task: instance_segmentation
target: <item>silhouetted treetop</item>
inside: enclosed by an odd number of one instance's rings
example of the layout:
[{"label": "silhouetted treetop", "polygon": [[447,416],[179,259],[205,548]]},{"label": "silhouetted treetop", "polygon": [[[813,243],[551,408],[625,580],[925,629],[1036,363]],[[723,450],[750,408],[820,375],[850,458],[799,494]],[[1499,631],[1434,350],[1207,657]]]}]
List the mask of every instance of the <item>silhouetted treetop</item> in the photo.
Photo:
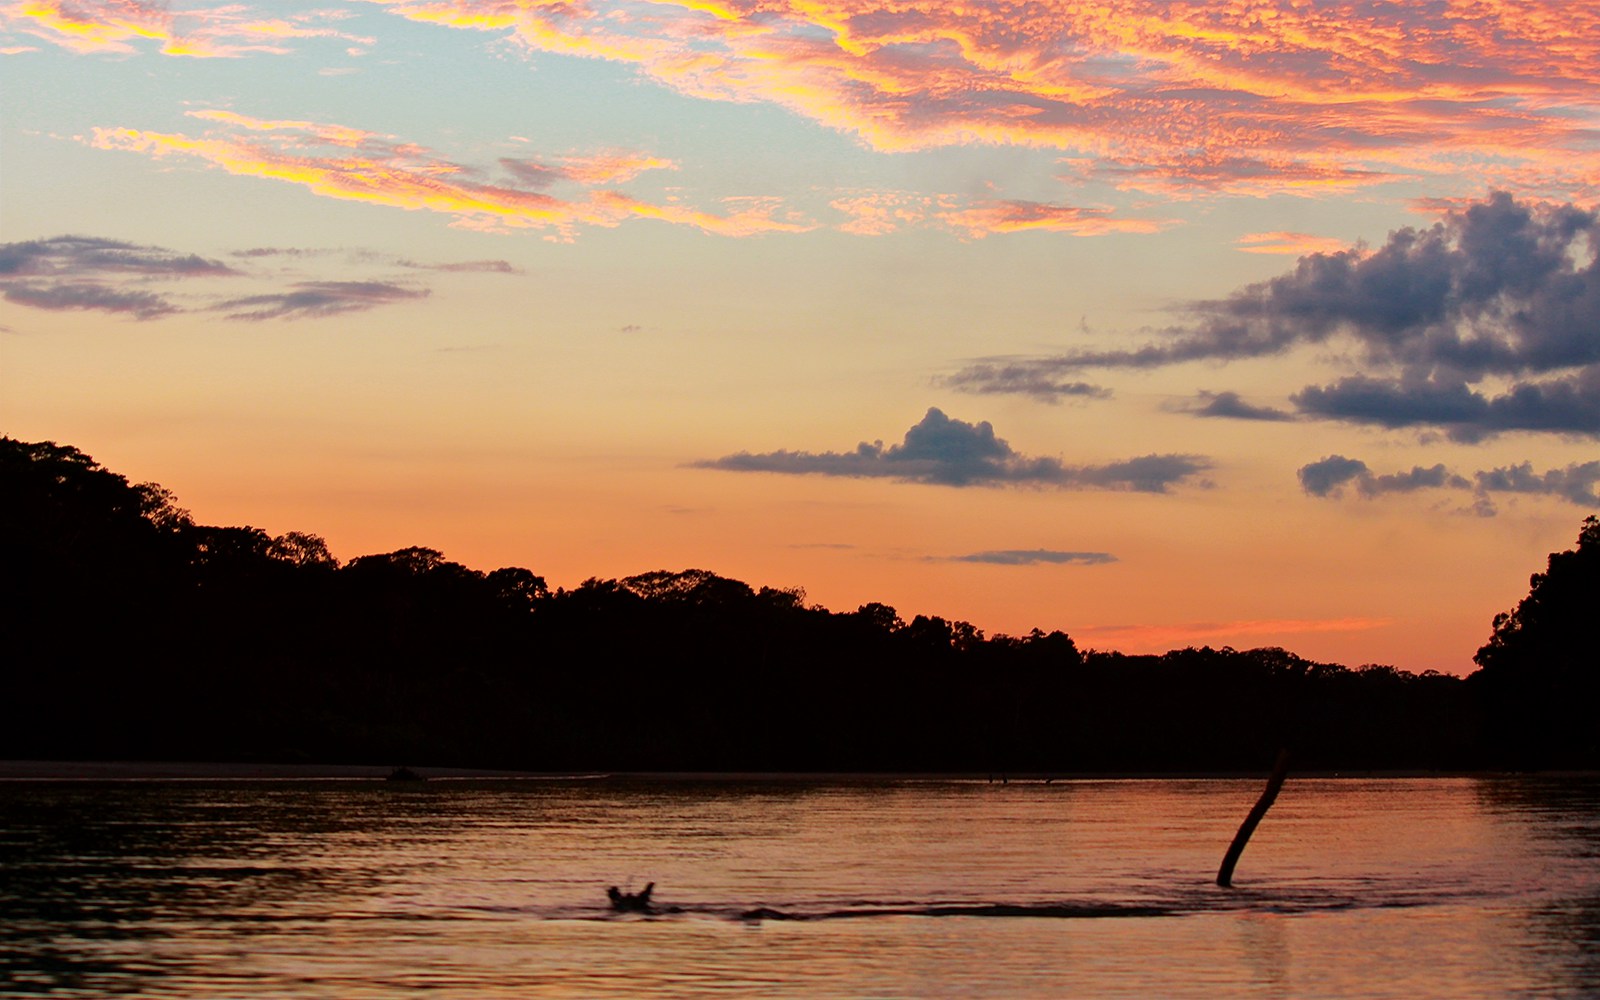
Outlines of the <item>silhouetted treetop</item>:
[{"label": "silhouetted treetop", "polygon": [[1575,549],[1550,554],[1546,571],[1530,577],[1530,591],[1512,611],[1495,616],[1491,638],[1473,657],[1482,669],[1471,679],[1483,689],[1490,743],[1499,762],[1524,767],[1600,767],[1600,633],[1600,520],[1592,515],[1584,520]]},{"label": "silhouetted treetop", "polygon": [[1495,615],[1491,640],[1477,651],[1473,660],[1490,673],[1511,670],[1557,672],[1582,669],[1587,672],[1600,671],[1600,520],[1591,515],[1584,520],[1575,549],[1550,554],[1546,571],[1531,576],[1529,593],[1512,612]]}]

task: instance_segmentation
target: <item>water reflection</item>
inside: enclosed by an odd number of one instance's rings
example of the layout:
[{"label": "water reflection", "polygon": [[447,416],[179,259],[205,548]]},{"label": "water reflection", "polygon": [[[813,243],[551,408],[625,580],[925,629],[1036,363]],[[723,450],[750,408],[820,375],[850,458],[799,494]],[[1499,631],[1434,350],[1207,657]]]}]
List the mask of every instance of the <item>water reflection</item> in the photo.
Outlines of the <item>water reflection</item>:
[{"label": "water reflection", "polygon": [[[685,995],[749,990],[836,995],[1224,995],[1276,997],[1382,992],[1417,996],[1578,995],[1600,991],[1600,787],[1593,779],[1292,780],[1245,855],[1232,893],[1209,883],[1256,782],[1199,781],[1010,783],[954,782],[615,782],[391,785],[372,783],[0,783],[0,979],[44,995],[285,996],[394,997],[425,986],[464,996]],[[658,882],[655,915],[613,913],[603,888]]]}]

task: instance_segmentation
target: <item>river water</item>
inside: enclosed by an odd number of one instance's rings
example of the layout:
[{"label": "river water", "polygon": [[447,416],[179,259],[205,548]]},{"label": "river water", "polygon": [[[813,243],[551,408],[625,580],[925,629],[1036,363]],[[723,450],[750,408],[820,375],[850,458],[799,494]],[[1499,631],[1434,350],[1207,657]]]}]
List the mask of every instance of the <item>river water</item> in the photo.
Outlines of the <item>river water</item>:
[{"label": "river water", "polygon": [[[0,782],[0,996],[92,997],[462,998],[753,996],[882,997],[1600,997],[1600,780],[1589,778],[1290,779],[1245,851],[1230,891],[1211,883],[1224,849],[1261,788],[1261,780],[971,781],[949,780],[569,780],[498,782]],[[605,903],[606,885],[636,889],[653,880],[657,914],[613,914]]]}]

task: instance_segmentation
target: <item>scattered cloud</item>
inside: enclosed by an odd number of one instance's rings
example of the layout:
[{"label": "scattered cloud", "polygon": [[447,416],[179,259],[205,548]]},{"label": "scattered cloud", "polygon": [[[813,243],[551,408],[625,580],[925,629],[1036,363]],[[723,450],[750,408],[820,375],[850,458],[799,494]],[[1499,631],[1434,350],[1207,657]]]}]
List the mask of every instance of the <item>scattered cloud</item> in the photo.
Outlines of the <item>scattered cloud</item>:
[{"label": "scattered cloud", "polygon": [[292,42],[307,39],[331,39],[349,46],[372,46],[376,40],[342,31],[334,26],[348,14],[332,9],[312,9],[283,16],[269,15],[239,3],[174,11],[167,3],[150,0],[13,0],[0,4],[0,29],[18,32],[79,53],[130,55],[153,46],[161,55],[200,58],[232,58],[262,54],[281,55],[293,52]]},{"label": "scattered cloud", "polygon": [[1407,472],[1379,475],[1373,474],[1364,462],[1339,455],[1333,455],[1319,461],[1307,464],[1297,471],[1303,490],[1312,495],[1320,497],[1338,496],[1347,484],[1363,497],[1371,498],[1382,494],[1443,487],[1468,488],[1471,484],[1465,479],[1449,472],[1442,463],[1426,468],[1417,465]]},{"label": "scattered cloud", "polygon": [[1061,379],[1025,363],[977,362],[941,380],[941,384],[966,392],[977,394],[1019,394],[1052,404],[1068,399],[1107,399],[1113,395],[1110,389],[1087,382]]},{"label": "scattered cloud", "polygon": [[980,239],[993,234],[1024,232],[1055,232],[1081,236],[1096,236],[1114,233],[1155,233],[1174,223],[1147,219],[1113,217],[1110,208],[1082,207],[1022,200],[988,200],[975,203],[965,207],[946,209],[936,213],[937,217],[954,229],[971,239]]},{"label": "scattered cloud", "polygon": [[1596,490],[1600,481],[1600,460],[1535,473],[1530,462],[1478,472],[1475,476],[1476,488],[1483,493],[1513,493],[1556,496],[1579,506],[1600,506],[1600,493]]},{"label": "scattered cloud", "polygon": [[0,295],[8,302],[46,310],[93,310],[148,320],[184,311],[167,293],[149,289],[152,282],[237,275],[237,271],[220,261],[157,247],[95,237],[69,235],[0,244]]},{"label": "scattered cloud", "polygon": [[0,244],[0,279],[25,278],[53,278],[121,273],[155,276],[210,276],[236,274],[234,269],[219,261],[151,246],[95,237],[65,235],[51,238]]},{"label": "scattered cloud", "polygon": [[557,158],[553,165],[534,160],[503,158],[498,162],[516,181],[536,190],[542,190],[562,182],[599,186],[625,182],[648,170],[678,170],[678,165],[671,161],[645,154],[628,151],[616,151],[585,156],[571,155]]},{"label": "scattered cloud", "polygon": [[1201,360],[1224,362],[1279,354],[1296,347],[1338,340],[1353,345],[1365,370],[1323,386],[1308,386],[1291,398],[1302,414],[1389,427],[1442,428],[1456,440],[1473,441],[1504,431],[1521,430],[1600,436],[1600,284],[1600,213],[1570,205],[1521,202],[1498,191],[1451,213],[1431,227],[1397,229],[1377,250],[1355,249],[1302,256],[1293,270],[1217,300],[1189,305],[1189,323],[1170,329],[1165,339],[1139,347],[1084,351],[1004,363],[1005,380],[993,378],[999,363],[990,360],[958,371],[951,380],[1036,395],[1031,386],[1063,382],[1093,368],[1154,368]]},{"label": "scattered cloud", "polygon": [[[451,161],[421,146],[357,128],[309,121],[259,119],[229,111],[207,110],[186,113],[213,126],[202,136],[118,128],[94,128],[90,143],[97,148],[137,153],[155,158],[189,157],[235,174],[297,184],[322,197],[445,214],[455,226],[486,231],[544,229],[561,239],[572,239],[581,226],[614,227],[629,219],[653,219],[729,237],[805,231],[814,226],[786,215],[777,199],[726,199],[722,215],[670,201],[656,205],[620,192],[591,186],[672,164],[652,157],[614,154],[591,158],[571,157],[530,177],[533,167],[520,160],[522,173],[501,184],[486,179],[485,170]],[[580,189],[564,198],[549,194],[542,188],[566,182]]]},{"label": "scattered cloud", "polygon": [[1600,461],[1571,464],[1537,473],[1530,462],[1475,472],[1470,478],[1449,471],[1442,463],[1426,468],[1417,466],[1406,472],[1379,475],[1372,472],[1364,461],[1333,455],[1301,467],[1297,473],[1303,489],[1309,495],[1323,498],[1340,497],[1348,486],[1358,496],[1369,499],[1388,493],[1407,493],[1425,489],[1448,489],[1471,492],[1474,497],[1473,511],[1482,515],[1495,514],[1491,494],[1500,493],[1551,496],[1582,506],[1599,505]]},{"label": "scattered cloud", "polygon": [[[393,255],[357,250],[257,247],[229,252],[236,265],[196,254],[99,237],[72,235],[0,244],[0,297],[14,303],[44,310],[92,310],[149,320],[187,312],[223,312],[228,319],[309,318],[332,316],[425,297],[430,291],[413,283],[373,278],[362,280],[297,280],[284,285],[286,276],[305,262],[342,255],[342,268],[505,274],[523,273],[504,260],[424,263]],[[194,284],[199,279],[224,279],[271,285],[271,290],[244,295],[223,293],[214,285]],[[189,282],[180,298],[157,283]],[[280,261],[291,262],[292,268],[274,266]]]},{"label": "scattered cloud", "polygon": [[1109,4],[997,0],[980,4],[949,4],[933,0],[686,0],[644,4],[615,0],[531,4],[510,0],[366,0],[399,16],[430,25],[489,33],[526,49],[628,64],[649,80],[702,100],[773,103],[890,152],[984,141],[1063,150],[1068,161],[1090,160],[1086,173],[1128,189],[1178,197],[1227,193],[1325,192],[1419,177],[1529,185],[1579,198],[1597,190],[1592,161],[1593,98],[1600,72],[1600,10],[1554,0],[1357,5],[1320,0],[1254,0],[1250,4],[1171,4],[1163,0],[1122,0]]},{"label": "scattered cloud", "polygon": [[1277,254],[1299,256],[1314,253],[1337,253],[1348,248],[1345,242],[1339,239],[1296,232],[1275,231],[1242,235],[1235,241],[1242,252],[1258,254]]},{"label": "scattered cloud", "polygon": [[424,298],[430,294],[428,290],[411,288],[385,282],[363,281],[312,281],[296,283],[290,291],[241,297],[223,301],[213,308],[225,313],[228,319],[247,320],[317,318],[370,309],[395,302]]},{"label": "scattered cloud", "polygon": [[1201,390],[1192,403],[1178,408],[1181,412],[1185,412],[1195,416],[1259,421],[1278,422],[1292,420],[1293,416],[1287,412],[1273,408],[1253,405],[1245,402],[1236,392],[1228,391],[1216,392]]},{"label": "scattered cloud", "polygon": [[513,265],[507,261],[499,259],[435,263],[422,263],[407,259],[397,261],[398,265],[409,269],[453,273],[488,273],[512,275],[520,275],[525,273],[522,269]]},{"label": "scattered cloud", "polygon": [[152,319],[181,311],[169,298],[155,293],[116,289],[93,283],[81,282],[29,283],[7,283],[3,287],[3,298],[7,301],[36,308],[55,311],[70,310],[90,310],[126,314],[141,320]]},{"label": "scattered cloud", "polygon": [[503,259],[435,262],[418,261],[408,257],[359,249],[278,247],[256,247],[232,252],[231,256],[238,258],[277,258],[304,259],[343,256],[353,264],[382,264],[406,269],[452,273],[491,273],[517,275],[525,273],[522,269]]},{"label": "scattered cloud", "polygon": [[930,408],[922,420],[908,430],[901,444],[861,443],[850,452],[821,452],[781,451],[757,454],[743,452],[693,464],[697,467],[744,472],[764,472],[852,477],[880,477],[909,482],[963,487],[1012,484],[1165,493],[1174,485],[1185,484],[1210,467],[1209,461],[1196,455],[1149,455],[1104,465],[1071,466],[1053,458],[1023,456],[997,437],[989,421],[974,424],[948,417],[937,408]]},{"label": "scattered cloud", "polygon": [[1030,550],[1007,550],[985,551],[944,558],[949,561],[1015,566],[1044,564],[1101,565],[1118,561],[1115,556],[1104,552],[1083,552],[1034,549]]}]

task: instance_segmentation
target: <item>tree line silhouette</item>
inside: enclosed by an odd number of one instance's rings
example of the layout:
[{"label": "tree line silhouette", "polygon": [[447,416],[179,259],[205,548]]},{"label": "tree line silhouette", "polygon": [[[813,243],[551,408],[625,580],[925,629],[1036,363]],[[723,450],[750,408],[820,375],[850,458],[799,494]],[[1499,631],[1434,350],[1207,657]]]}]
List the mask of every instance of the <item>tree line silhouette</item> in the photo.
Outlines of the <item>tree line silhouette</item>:
[{"label": "tree line silhouette", "polygon": [[131,483],[70,446],[0,438],[0,565],[4,565],[0,642],[7,667],[0,756],[15,758],[398,762],[543,770],[1033,772],[1260,770],[1279,746],[1293,746],[1298,768],[1596,767],[1594,613],[1600,604],[1600,522],[1585,520],[1576,551],[1555,554],[1516,610],[1496,618],[1472,677],[1312,662],[1282,649],[1187,648],[1149,657],[1082,649],[1062,631],[986,636],[972,625],[870,603],[845,613],[807,604],[803,590],[753,586],[703,570],[659,571],[554,590],[528,568],[472,569],[419,546],[338,562],[317,535],[197,524],[161,486]]}]

